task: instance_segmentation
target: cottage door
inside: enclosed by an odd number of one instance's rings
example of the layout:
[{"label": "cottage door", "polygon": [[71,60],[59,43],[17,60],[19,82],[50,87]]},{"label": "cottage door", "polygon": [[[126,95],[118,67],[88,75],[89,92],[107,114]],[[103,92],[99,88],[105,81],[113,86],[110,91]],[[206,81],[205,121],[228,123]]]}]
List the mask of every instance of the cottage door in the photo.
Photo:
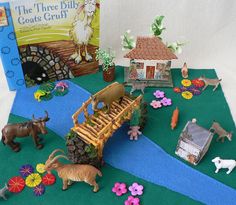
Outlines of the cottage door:
[{"label": "cottage door", "polygon": [[154,79],[155,71],[155,66],[146,66],[146,79]]}]

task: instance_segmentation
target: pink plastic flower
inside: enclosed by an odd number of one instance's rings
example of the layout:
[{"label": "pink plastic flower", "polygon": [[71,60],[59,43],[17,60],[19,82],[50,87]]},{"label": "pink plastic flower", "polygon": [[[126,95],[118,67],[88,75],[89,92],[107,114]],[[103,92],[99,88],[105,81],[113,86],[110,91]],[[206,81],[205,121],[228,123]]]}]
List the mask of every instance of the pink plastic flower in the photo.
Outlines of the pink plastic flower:
[{"label": "pink plastic flower", "polygon": [[157,90],[152,94],[157,98],[162,98],[166,95],[165,94],[163,91]]},{"label": "pink plastic flower", "polygon": [[138,184],[139,183],[134,182],[136,183],[131,184],[133,185],[129,187],[129,190],[133,196],[140,195],[144,194],[143,193],[143,186]]},{"label": "pink plastic flower", "polygon": [[136,198],[132,196],[128,196],[128,198],[125,202],[124,204],[127,205],[140,205],[140,203],[138,202],[140,202],[139,198]]},{"label": "pink plastic flower", "polygon": [[155,109],[163,107],[162,106],[161,102],[159,101],[154,100],[149,104]]},{"label": "pink plastic flower", "polygon": [[168,98],[166,98],[166,97],[162,99],[161,102],[163,106],[168,106],[172,105],[172,100]]},{"label": "pink plastic flower", "polygon": [[128,192],[127,191],[126,185],[127,184],[123,183],[116,182],[114,185],[113,189],[112,187],[112,192],[113,192],[118,196],[120,196]]}]

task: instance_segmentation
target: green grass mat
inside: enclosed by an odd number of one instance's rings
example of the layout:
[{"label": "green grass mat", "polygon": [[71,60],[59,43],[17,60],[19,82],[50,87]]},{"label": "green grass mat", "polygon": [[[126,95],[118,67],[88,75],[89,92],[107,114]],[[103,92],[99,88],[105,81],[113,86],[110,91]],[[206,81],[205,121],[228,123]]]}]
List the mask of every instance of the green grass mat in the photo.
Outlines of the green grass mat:
[{"label": "green grass mat", "polygon": [[[97,178],[97,181],[100,186],[100,190],[97,194],[92,192],[92,187],[84,183],[75,183],[66,191],[61,191],[62,183],[61,179],[57,177],[56,185],[48,186],[47,185],[45,194],[40,197],[35,197],[33,194],[33,189],[26,187],[20,194],[15,194],[7,193],[8,201],[3,201],[0,197],[0,203],[3,203],[7,205],[49,205],[56,204],[71,205],[75,204],[84,205],[116,205],[124,204],[124,202],[128,196],[128,194],[118,198],[111,190],[115,182],[124,182],[130,186],[133,182],[138,182],[144,186],[144,193],[141,197],[141,204],[150,205],[154,204],[165,205],[181,205],[185,204],[192,205],[200,203],[189,198],[160,186],[154,185],[122,171],[113,168],[110,166],[106,165],[102,168],[103,178]],[[44,163],[51,152],[56,148],[61,148],[65,150],[65,141],[54,133],[48,129],[49,132],[47,136],[44,136],[44,141],[45,147],[41,150],[36,150],[31,138],[19,138],[17,141],[21,142],[22,150],[18,153],[12,152],[9,147],[4,147],[1,143],[0,146],[1,159],[0,172],[0,187],[12,177],[18,175],[19,167],[24,164],[30,164],[35,167],[37,163]],[[10,115],[9,122],[13,123],[25,121],[26,119],[14,115]],[[57,176],[56,172],[53,173]]]}]

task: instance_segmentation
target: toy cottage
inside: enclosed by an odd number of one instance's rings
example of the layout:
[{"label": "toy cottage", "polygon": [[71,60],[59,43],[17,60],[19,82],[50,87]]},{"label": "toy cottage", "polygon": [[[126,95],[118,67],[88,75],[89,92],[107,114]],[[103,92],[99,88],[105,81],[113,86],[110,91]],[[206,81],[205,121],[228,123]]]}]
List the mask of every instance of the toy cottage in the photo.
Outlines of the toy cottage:
[{"label": "toy cottage", "polygon": [[153,36],[151,37],[137,37],[136,47],[132,49],[129,53],[127,53],[124,57],[130,59],[130,67],[125,69],[125,81],[130,85],[133,81],[138,80],[141,82],[147,82],[148,86],[167,87],[173,87],[173,84],[170,70],[171,64],[171,59],[177,59],[176,55],[157,37]]},{"label": "toy cottage", "polygon": [[178,141],[177,147],[175,153],[182,158],[191,163],[195,165],[197,165],[206,153],[207,152],[213,137],[213,134],[205,128],[201,127],[195,123],[189,121],[186,125],[182,132]]}]

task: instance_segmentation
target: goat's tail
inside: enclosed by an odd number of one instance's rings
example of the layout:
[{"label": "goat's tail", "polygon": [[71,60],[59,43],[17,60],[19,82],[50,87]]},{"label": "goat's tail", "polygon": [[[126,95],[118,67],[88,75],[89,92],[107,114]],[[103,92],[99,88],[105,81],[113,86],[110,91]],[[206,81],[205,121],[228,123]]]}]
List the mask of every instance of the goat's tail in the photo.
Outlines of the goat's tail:
[{"label": "goat's tail", "polygon": [[98,176],[102,177],[102,174],[100,170],[97,170],[97,172]]},{"label": "goat's tail", "polygon": [[2,140],[3,145],[5,145],[5,141],[4,143],[5,140],[5,137],[3,133],[3,130],[2,132],[2,137],[1,142]]}]

